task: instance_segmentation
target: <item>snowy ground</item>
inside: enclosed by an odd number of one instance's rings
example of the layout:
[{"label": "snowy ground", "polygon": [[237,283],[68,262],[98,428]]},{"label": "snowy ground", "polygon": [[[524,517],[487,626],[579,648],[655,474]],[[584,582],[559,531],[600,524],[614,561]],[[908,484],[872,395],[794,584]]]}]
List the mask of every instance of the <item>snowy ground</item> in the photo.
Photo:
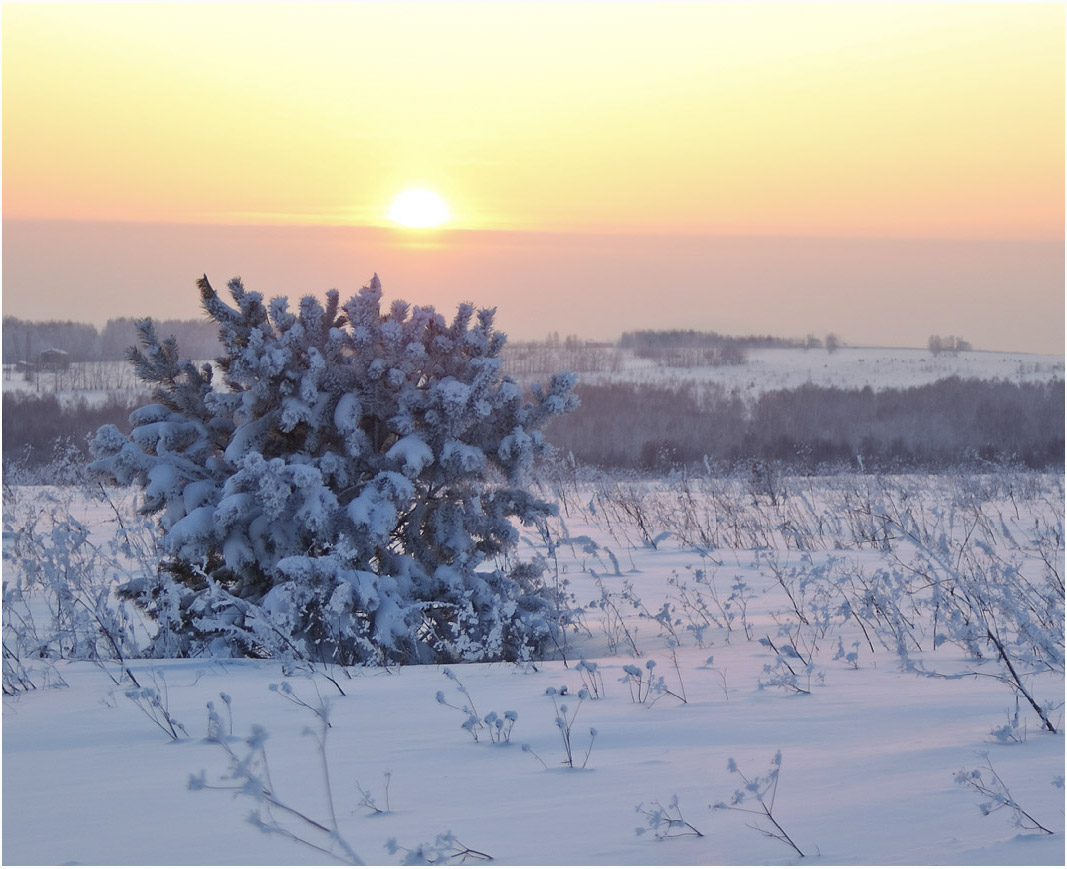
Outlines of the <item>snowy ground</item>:
[{"label": "snowy ground", "polygon": [[951,376],[1014,382],[1041,382],[1064,376],[1064,358],[1037,354],[990,352],[969,352],[933,356],[929,351],[909,348],[881,348],[846,347],[832,353],[823,350],[783,349],[748,350],[746,363],[739,365],[669,368],[653,362],[629,357],[617,372],[590,372],[581,375],[581,382],[594,384],[620,382],[635,383],[694,382],[720,385],[728,394],[736,389],[743,398],[755,398],[769,390],[790,389],[807,384],[845,389],[857,389],[869,386],[873,389],[904,388],[929,384]]},{"label": "snowy ground", "polygon": [[108,361],[74,362],[65,370],[32,372],[28,373],[16,371],[14,366],[5,365],[3,371],[3,392],[8,393],[41,394],[55,394],[64,400],[81,397],[91,404],[102,403],[111,393],[126,393],[144,390],[144,386],[136,380],[132,367],[127,361]]},{"label": "snowy ground", "polygon": [[[1064,864],[1064,774],[1062,642],[1059,671],[1024,676],[1029,691],[1049,704],[1058,733],[1048,733],[1025,703],[1007,742],[990,732],[1010,724],[1016,700],[991,660],[979,665],[953,642],[938,645],[920,607],[926,593],[908,566],[921,566],[917,550],[856,527],[864,491],[935,522],[951,545],[983,540],[997,559],[1037,581],[1043,575],[1042,550],[1063,577],[1062,477],[1029,475],[1011,479],[913,478],[874,484],[863,477],[785,482],[775,504],[740,481],[704,483],[686,507],[679,483],[585,483],[566,491],[551,571],[584,609],[581,629],[568,638],[568,659],[527,666],[470,664],[451,667],[409,667],[394,671],[284,668],[277,662],[219,660],[134,661],[130,669],[141,685],[166,690],[165,706],[189,734],[173,741],[129,698],[117,665],[78,662],[34,669],[40,688],[3,699],[3,860],[4,864],[299,864],[335,861],[281,834],[265,835],[245,820],[253,809],[266,810],[252,796],[211,788],[233,786],[226,748],[243,758],[254,724],[270,734],[263,745],[275,798],[329,827],[331,792],[338,830],[360,859],[373,864],[401,862],[407,852],[386,850],[387,840],[411,850],[445,832],[502,864]],[[905,671],[885,634],[865,635],[839,608],[855,588],[878,575],[903,577],[915,594],[903,599],[919,645],[910,656],[940,678]],[[746,825],[770,826],[766,817],[710,807],[731,800],[743,783],[728,763],[750,778],[766,775],[778,751],[782,762],[772,816],[806,856]],[[1021,807],[1054,834],[1013,826],[1010,806],[984,817],[979,794],[955,780],[959,771],[981,769],[988,761]],[[495,745],[483,729],[477,742],[461,726],[467,715],[436,700],[462,706],[461,682],[480,715],[518,713],[509,742]],[[668,807],[675,796],[686,821],[703,834],[660,838],[636,805]],[[623,667],[646,671],[650,659],[668,691],[635,703]],[[566,686],[574,767],[568,768],[552,695]],[[282,808],[272,815],[288,831],[329,849],[330,839]],[[575,667],[582,656],[598,665],[603,696],[579,701],[585,671]],[[329,783],[316,745],[323,733],[320,717],[293,699],[329,707],[325,746]],[[100,507],[74,499],[99,536],[107,533]],[[791,639],[810,660],[810,673],[781,649]],[[219,716],[220,738],[209,741],[208,702]],[[5,560],[5,592],[18,575]],[[21,504],[33,504],[41,492],[23,492]],[[671,662],[671,632],[681,642]],[[523,544],[548,553],[542,540]]]}]

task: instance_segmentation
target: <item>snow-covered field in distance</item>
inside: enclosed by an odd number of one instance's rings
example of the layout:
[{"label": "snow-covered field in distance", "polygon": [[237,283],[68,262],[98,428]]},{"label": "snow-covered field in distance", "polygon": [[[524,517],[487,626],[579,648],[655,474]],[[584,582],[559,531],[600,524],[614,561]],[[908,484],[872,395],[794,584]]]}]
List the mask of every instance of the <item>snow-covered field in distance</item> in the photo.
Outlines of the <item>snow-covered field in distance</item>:
[{"label": "snow-covered field in distance", "polygon": [[[972,351],[934,356],[928,350],[911,348],[844,347],[832,353],[819,349],[759,349],[747,351],[747,361],[740,365],[670,367],[648,359],[637,358],[629,351],[610,350],[613,370],[579,371],[579,383],[714,384],[731,394],[736,389],[743,398],[753,399],[770,390],[794,388],[806,384],[829,387],[882,389],[925,385],[950,376],[1014,382],[1041,382],[1064,377],[1064,357],[1038,354]],[[73,363],[70,371],[26,375],[4,369],[3,392],[55,393],[64,401],[80,396],[90,403],[104,401],[109,394],[144,390],[125,361]],[[519,382],[540,380],[569,366],[565,351],[554,357],[543,353],[545,371],[516,373]]]},{"label": "snow-covered field in distance", "polygon": [[[236,791],[224,745],[243,758],[254,724],[265,727],[271,796],[318,823],[331,826],[321,757],[314,746],[323,733],[337,829],[364,862],[397,864],[406,853],[385,848],[388,840],[410,849],[447,832],[502,864],[547,865],[885,864],[1062,865],[1064,860],[1062,642],[1057,672],[1025,673],[1025,685],[1050,709],[1059,733],[1048,733],[1024,700],[1019,707],[990,646],[980,662],[937,634],[956,631],[932,595],[959,565],[955,558],[934,565],[898,535],[880,537],[865,508],[906,510],[955,553],[962,545],[989,576],[1021,575],[1040,585],[1057,572],[1062,620],[1063,476],[1019,473],[1001,476],[783,479],[773,502],[742,479],[703,481],[690,502],[678,482],[591,482],[563,492],[563,525],[556,526],[559,577],[583,609],[583,629],[567,638],[568,662],[452,666],[480,715],[518,713],[509,742],[494,745],[484,729],[476,743],[462,725],[468,715],[453,707],[467,702],[441,666],[384,669],[294,668],[275,662],[241,660],[129,661],[140,684],[165,690],[167,708],[189,734],[172,742],[128,696],[115,663],[33,664],[42,687],[3,700],[3,861],[7,864],[330,864],[332,859],[282,835],[264,835],[245,819],[266,805]],[[766,776],[778,751],[782,759],[772,815],[806,856],[746,825],[775,830],[763,815],[711,808],[745,790],[740,776]],[[1010,806],[984,815],[979,805],[990,801],[955,778],[976,769],[990,785],[995,771],[1014,801],[1053,834],[1014,826]],[[653,828],[636,806],[669,808],[673,798],[699,836],[678,825]],[[636,703],[625,667],[647,675],[650,660],[667,690]],[[575,767],[568,767],[552,695],[565,687]],[[109,532],[102,506],[74,499],[73,509],[102,542]],[[285,809],[273,810],[278,824],[327,848],[331,840]],[[269,687],[288,681],[294,696],[314,706],[328,701],[332,728],[322,731],[314,714]],[[598,666],[600,698],[577,697],[590,674],[575,667],[583,655]],[[900,585],[900,620],[883,610],[892,598],[864,595]],[[893,630],[916,666],[951,678],[921,675],[902,666]],[[221,741],[208,741],[208,702],[221,715]],[[18,574],[5,559],[5,590]],[[26,505],[40,504],[41,493],[25,490]],[[935,586],[911,568],[935,571]],[[525,538],[526,553],[543,545]],[[759,809],[749,798],[736,808]]]},{"label": "snow-covered field in distance", "polygon": [[845,347],[836,351],[770,348],[749,350],[744,364],[682,368],[668,368],[650,360],[624,356],[619,371],[580,373],[580,382],[594,384],[622,382],[655,384],[688,382],[719,385],[727,394],[737,390],[743,398],[755,398],[766,391],[795,388],[806,384],[855,390],[869,385],[873,390],[919,386],[950,377],[1017,382],[1041,382],[1064,377],[1064,357],[1033,354],[972,351],[934,356],[929,351],[909,348]]},{"label": "snow-covered field in distance", "polygon": [[30,395],[56,394],[62,401],[80,398],[91,404],[103,403],[111,393],[121,394],[146,391],[145,386],[137,381],[131,365],[123,360],[105,361],[73,362],[68,369],[59,371],[21,372],[8,365],[3,368],[3,393],[8,394],[20,393]]}]

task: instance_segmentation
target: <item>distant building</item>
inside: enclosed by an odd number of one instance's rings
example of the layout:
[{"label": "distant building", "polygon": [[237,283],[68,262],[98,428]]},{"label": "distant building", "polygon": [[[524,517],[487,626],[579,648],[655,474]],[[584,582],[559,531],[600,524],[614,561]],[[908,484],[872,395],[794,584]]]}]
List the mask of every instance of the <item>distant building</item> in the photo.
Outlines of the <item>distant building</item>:
[{"label": "distant building", "polygon": [[49,370],[56,371],[69,369],[70,365],[70,355],[65,351],[55,348],[51,348],[41,352],[38,356],[38,366],[40,370]]}]

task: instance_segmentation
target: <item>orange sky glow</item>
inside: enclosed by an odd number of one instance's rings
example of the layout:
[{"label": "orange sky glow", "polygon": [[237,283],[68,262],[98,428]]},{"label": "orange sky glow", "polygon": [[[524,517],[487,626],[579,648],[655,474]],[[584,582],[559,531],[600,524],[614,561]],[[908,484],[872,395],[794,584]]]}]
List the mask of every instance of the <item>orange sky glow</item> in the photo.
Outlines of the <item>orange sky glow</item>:
[{"label": "orange sky glow", "polygon": [[[5,312],[27,317],[33,271],[8,240],[34,224],[39,235],[56,221],[153,224],[383,228],[396,195],[412,187],[433,190],[448,204],[448,227],[419,237],[446,250],[460,232],[501,232],[490,259],[501,256],[506,232],[659,236],[993,241],[1043,245],[1042,263],[1064,239],[1064,5],[1057,3],[361,3],[4,3],[3,10],[3,184]],[[1043,343],[1062,353],[1063,268],[1026,276],[1060,326]],[[327,284],[352,289],[379,268],[370,248]],[[390,251],[417,237],[397,229]],[[196,275],[173,274],[173,287],[186,287]],[[229,271],[248,273],[251,265],[234,261]],[[419,287],[398,287],[418,303]],[[75,241],[67,240],[70,259],[81,253]],[[507,298],[477,300],[506,307]]]}]

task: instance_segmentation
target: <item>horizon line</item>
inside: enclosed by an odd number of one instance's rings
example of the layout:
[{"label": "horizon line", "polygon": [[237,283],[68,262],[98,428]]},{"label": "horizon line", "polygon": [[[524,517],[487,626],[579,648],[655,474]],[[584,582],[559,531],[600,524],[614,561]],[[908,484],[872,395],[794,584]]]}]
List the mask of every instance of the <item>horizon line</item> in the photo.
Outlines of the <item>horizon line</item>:
[{"label": "horizon line", "polygon": [[1060,235],[958,234],[919,235],[865,232],[861,233],[785,230],[604,228],[599,227],[544,228],[444,226],[420,228],[364,223],[297,223],[247,222],[220,220],[197,221],[176,219],[152,219],[19,216],[4,214],[0,219],[1,223],[46,224],[86,224],[106,226],[217,228],[279,230],[317,230],[371,232],[392,236],[398,241],[413,243],[443,240],[442,236],[510,235],[586,237],[622,237],[700,239],[714,238],[735,239],[819,241],[823,240],[917,242],[995,243],[999,242],[1044,244],[1053,243],[1064,245],[1067,241],[1067,228]]},{"label": "horizon line", "polygon": [[[739,340],[768,338],[780,341],[800,341],[805,339],[780,334],[752,332],[732,334],[718,333],[713,330],[688,329],[678,326],[669,328],[644,329],[636,328],[622,330],[617,337],[610,339],[585,338],[575,333],[569,334],[585,345],[616,346],[626,334],[640,332],[664,333],[679,332],[694,332],[698,334],[717,334],[728,340]],[[32,319],[4,313],[2,321],[16,320],[31,326],[45,325],[49,323],[87,325],[99,331],[115,320],[135,320],[148,319],[156,323],[176,322],[181,323],[207,323],[211,321],[196,317],[164,317],[125,315],[110,317],[101,325],[96,322],[74,319]],[[927,346],[896,344],[852,343],[839,337],[840,343],[836,350],[830,351],[824,347],[811,347],[797,346],[748,348],[754,350],[800,350],[806,353],[836,353],[842,350],[903,350],[923,352],[930,352]],[[1056,358],[1065,358],[1065,353],[1050,353],[1031,350],[973,347],[958,353],[1020,354]],[[512,339],[509,332],[505,331],[506,344],[548,344],[546,339],[522,338]],[[815,336],[824,338],[835,330],[829,330]],[[120,360],[88,360],[93,361],[124,361]],[[947,355],[959,355],[950,351]]]}]

